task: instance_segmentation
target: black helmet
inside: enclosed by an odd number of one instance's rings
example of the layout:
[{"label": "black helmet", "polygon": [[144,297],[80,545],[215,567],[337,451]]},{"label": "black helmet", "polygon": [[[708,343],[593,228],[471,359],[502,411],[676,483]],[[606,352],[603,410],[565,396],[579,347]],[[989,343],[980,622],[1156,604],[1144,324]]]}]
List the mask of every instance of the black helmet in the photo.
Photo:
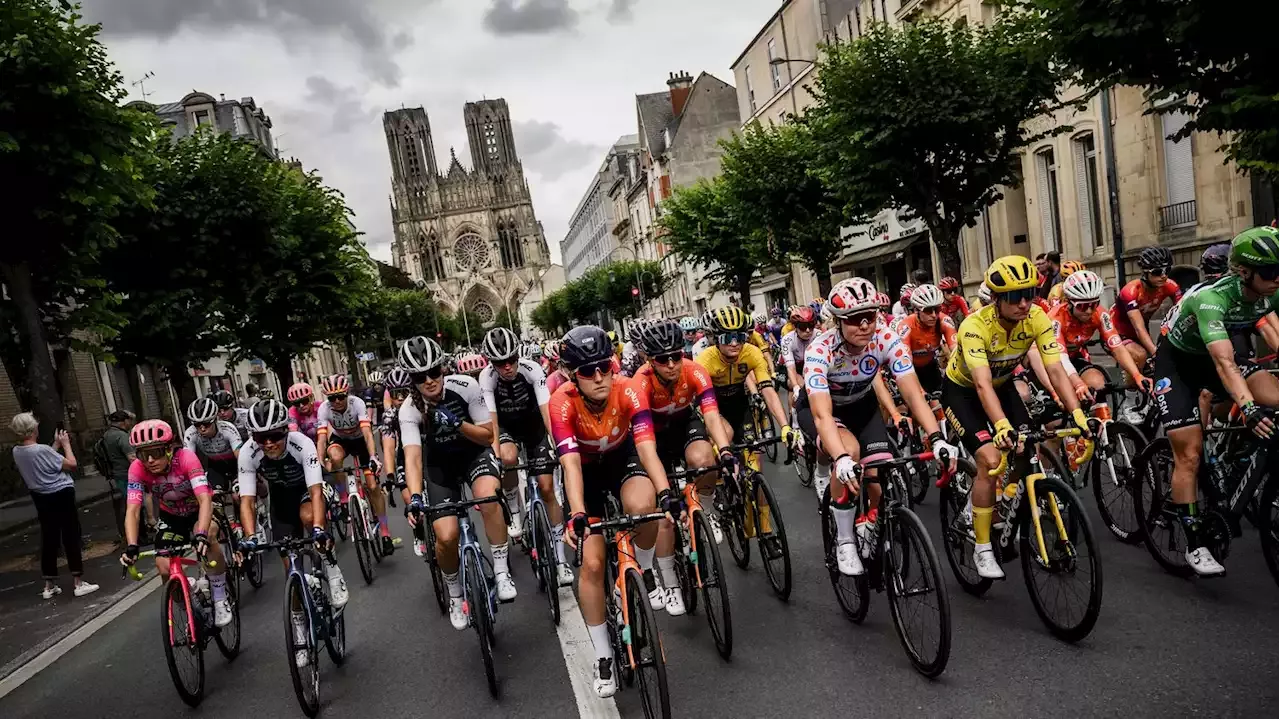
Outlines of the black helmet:
[{"label": "black helmet", "polygon": [[438,344],[432,339],[422,336],[417,336],[405,341],[399,350],[397,358],[399,365],[410,373],[427,371],[439,366],[444,359],[444,355]]},{"label": "black helmet", "polygon": [[614,354],[613,344],[604,330],[595,325],[581,325],[572,329],[562,337],[561,360],[571,369],[575,370],[586,365],[612,358]]},{"label": "black helmet", "polygon": [[490,362],[506,360],[516,356],[520,350],[520,344],[517,335],[506,327],[494,327],[487,332],[482,340],[481,352]]},{"label": "black helmet", "polygon": [[1161,247],[1149,247],[1142,250],[1138,259],[1138,265],[1142,270],[1147,271],[1159,268],[1167,268],[1171,266],[1173,260],[1171,252],[1167,248]]},{"label": "black helmet", "polygon": [[221,389],[215,391],[210,394],[210,398],[217,404],[218,408],[224,410],[235,406],[235,398],[229,391]]},{"label": "black helmet", "polygon": [[639,337],[639,343],[645,354],[651,356],[683,350],[684,344],[683,332],[680,326],[676,321],[669,319],[656,321],[642,328]]},{"label": "black helmet", "polygon": [[1229,259],[1231,247],[1230,243],[1220,243],[1211,246],[1203,252],[1200,262],[1200,268],[1203,275],[1223,275],[1229,270]]}]

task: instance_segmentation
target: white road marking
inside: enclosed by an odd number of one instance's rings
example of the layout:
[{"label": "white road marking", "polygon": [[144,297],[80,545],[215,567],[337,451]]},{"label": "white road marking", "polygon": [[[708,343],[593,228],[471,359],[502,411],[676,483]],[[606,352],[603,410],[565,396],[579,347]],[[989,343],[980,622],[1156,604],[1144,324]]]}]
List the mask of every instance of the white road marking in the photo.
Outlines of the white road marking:
[{"label": "white road marking", "polygon": [[595,661],[595,653],[577,602],[571,587],[564,587],[558,592],[559,596],[561,618],[557,631],[569,678],[578,707],[579,716],[585,719],[612,719],[620,716],[615,702],[612,698],[602,699],[596,696],[593,684],[593,672]]},{"label": "white road marking", "polygon": [[0,681],[0,698],[4,697],[84,641],[135,605],[161,586],[160,576],[155,575],[141,587],[127,595],[116,604],[47,649]]}]

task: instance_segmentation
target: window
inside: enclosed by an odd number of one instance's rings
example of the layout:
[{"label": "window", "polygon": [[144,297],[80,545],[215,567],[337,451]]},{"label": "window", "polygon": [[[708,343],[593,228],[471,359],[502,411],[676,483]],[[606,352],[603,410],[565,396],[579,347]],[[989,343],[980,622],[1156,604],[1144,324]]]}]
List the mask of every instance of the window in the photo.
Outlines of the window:
[{"label": "window", "polygon": [[484,129],[484,141],[487,155],[491,159],[498,160],[499,154],[497,144],[495,127],[492,122],[486,122]]},{"label": "window", "polygon": [[1081,231],[1081,248],[1096,250],[1103,246],[1103,237],[1097,155],[1094,134],[1086,133],[1073,138],[1072,143],[1077,201]]},{"label": "window", "polygon": [[1192,139],[1186,136],[1175,142],[1168,138],[1182,130],[1189,121],[1189,116],[1181,111],[1161,114],[1161,126],[1163,138],[1165,186],[1165,205],[1162,209],[1162,229],[1195,224],[1195,183],[1192,152]]},{"label": "window", "polygon": [[751,114],[755,113],[757,108],[755,98],[753,86],[751,80],[751,69],[750,65],[744,66],[744,75],[749,109]]},{"label": "window", "polygon": [[421,165],[417,151],[417,147],[412,136],[406,131],[403,142],[407,174],[415,177],[421,175]]},{"label": "window", "polygon": [[1046,148],[1035,153],[1040,210],[1045,250],[1061,250],[1061,230],[1059,201],[1057,183],[1057,168],[1052,148]]},{"label": "window", "polygon": [[211,126],[212,124],[211,112],[207,110],[198,110],[193,113],[194,122],[197,127],[202,126]]},{"label": "window", "polygon": [[772,62],[778,57],[776,53],[776,41],[771,38],[768,42],[767,47],[772,86],[775,93],[779,91],[782,86],[781,71],[781,65]]}]

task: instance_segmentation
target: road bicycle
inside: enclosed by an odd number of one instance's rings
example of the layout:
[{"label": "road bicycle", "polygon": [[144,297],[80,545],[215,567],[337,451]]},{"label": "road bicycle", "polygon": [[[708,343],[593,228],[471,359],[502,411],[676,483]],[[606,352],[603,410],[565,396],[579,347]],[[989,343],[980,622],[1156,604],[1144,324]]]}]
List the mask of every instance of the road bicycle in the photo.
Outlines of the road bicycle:
[{"label": "road bicycle", "polygon": [[[256,541],[263,545],[270,543],[273,538],[271,525],[270,496],[265,482],[260,481],[255,502],[255,515]],[[254,553],[250,556],[246,556],[241,564],[245,577],[255,589],[260,588],[264,582],[265,570],[265,561],[263,555],[259,553]]]},{"label": "road bicycle", "polygon": [[[1000,465],[989,473],[998,478],[996,490],[997,503],[993,517],[993,546],[997,559],[1003,564],[1020,555],[1024,581],[1037,614],[1053,635],[1072,643],[1089,635],[1097,620],[1102,603],[1103,577],[1100,555],[1083,503],[1063,478],[1065,471],[1057,454],[1035,447],[1045,440],[1081,437],[1081,430],[1074,427],[1048,431],[1032,431],[1020,428],[1015,446],[1025,452],[1018,461],[1010,461],[1011,451],[1003,451]],[[971,497],[973,473],[957,472],[941,489],[941,523],[947,559],[959,583],[967,593],[980,597],[991,587],[993,580],[980,577],[972,563],[974,544]],[[1060,615],[1056,600],[1082,599],[1081,606],[1067,606]],[[1046,474],[1042,464],[1050,465]]]},{"label": "road bicycle", "polygon": [[[660,717],[667,719],[671,716],[664,648],[654,613],[650,604],[642,570],[635,556],[634,533],[636,527],[644,523],[664,519],[666,515],[661,512],[625,516],[616,498],[609,494],[607,498],[605,519],[588,524],[589,532],[603,534],[605,542],[605,572],[606,622],[613,645],[615,666],[623,682],[630,688],[639,676],[642,705],[646,718]],[[577,543],[575,564],[580,567],[585,537]]]},{"label": "road bicycle", "polygon": [[519,486],[523,488],[525,519],[520,543],[529,556],[532,571],[537,580],[539,592],[544,592],[547,598],[553,624],[558,625],[560,621],[559,588],[557,573],[558,563],[556,549],[557,539],[553,531],[546,505],[542,499],[536,475],[532,475],[528,470],[528,462],[521,447],[520,464],[505,469],[517,472]]},{"label": "road bicycle", "polygon": [[[754,438],[762,440],[779,437],[780,433],[772,414],[769,410],[763,396],[758,392],[748,393],[751,425],[747,428]],[[771,442],[762,448],[770,463],[776,463],[778,455],[777,445]]]},{"label": "road bicycle", "polygon": [[[949,598],[936,552],[923,522],[910,508],[902,495],[904,482],[884,479],[915,464],[934,461],[933,453],[927,451],[898,458],[869,462],[855,466],[859,483],[865,488],[864,472],[874,469],[878,471],[882,494],[867,536],[855,532],[854,541],[860,556],[866,558],[863,574],[848,577],[839,570],[837,559],[837,533],[830,485],[825,493],[820,508],[825,564],[838,602],[848,619],[860,625],[869,610],[869,590],[887,591],[891,617],[900,640],[912,664],[919,673],[932,678],[942,673],[948,664],[951,642],[951,626]],[[866,492],[858,492],[856,516],[866,517],[868,510]],[[922,608],[913,612],[911,606],[918,603]]]},{"label": "road bicycle", "polygon": [[[496,502],[502,509],[505,524],[510,525],[509,511],[500,494],[484,498],[440,503],[429,506],[424,513],[428,525],[436,519],[445,516],[456,516],[459,523],[459,562],[460,580],[463,590],[463,610],[470,626],[476,630],[490,695],[496,698],[500,695],[493,651],[496,641],[494,626],[498,604],[492,566],[483,551],[468,513],[470,509]],[[444,605],[447,611],[447,597]]]},{"label": "road bicycle", "polygon": [[675,523],[676,572],[688,615],[692,616],[697,612],[699,593],[703,600],[709,626],[719,654],[726,660],[730,658],[733,646],[732,620],[727,579],[717,544],[695,483],[688,478],[706,473],[706,469],[687,470],[681,465],[667,473],[668,480],[683,494],[686,511]]},{"label": "road bicycle", "polygon": [[333,483],[326,478],[322,485],[322,489],[325,502],[326,520],[326,525],[332,529],[335,540],[346,541],[349,529],[347,524],[350,518],[345,515],[343,503],[339,502],[339,497]]},{"label": "road bicycle", "polygon": [[745,469],[737,475],[726,477],[717,485],[714,495],[714,502],[732,554],[738,566],[744,570],[749,566],[751,554],[749,539],[757,538],[766,575],[775,594],[784,601],[789,597],[792,583],[791,561],[785,527],[779,503],[760,470],[756,450],[779,441],[776,437],[730,445],[729,449],[739,456],[739,466]]},{"label": "road bicycle", "polygon": [[[1075,477],[1079,480],[1073,484],[1077,490],[1083,490],[1085,484],[1091,484],[1094,498],[1104,525],[1115,538],[1126,544],[1135,544],[1142,541],[1142,528],[1134,510],[1132,488],[1138,480],[1138,458],[1147,444],[1146,434],[1138,427],[1127,422],[1113,419],[1110,405],[1103,404],[1094,443],[1095,447],[1092,457],[1076,470]],[[1122,402],[1127,390],[1108,381],[1096,394],[1098,401],[1112,395]],[[1070,468],[1065,444],[1059,454],[1065,465]],[[1140,394],[1137,409],[1141,412],[1146,404],[1145,395]]]},{"label": "road bicycle", "polygon": [[381,563],[384,556],[380,533],[380,524],[374,515],[366,495],[364,482],[356,477],[362,477],[362,468],[358,466],[354,470],[344,469],[347,486],[347,515],[350,523],[350,534],[362,575],[367,585],[371,585],[376,577],[376,564]]},{"label": "road bicycle", "polygon": [[[802,487],[811,487],[813,483],[814,471],[816,466],[817,452],[816,445],[803,439],[802,434],[799,442],[800,452],[796,452],[791,445],[786,448],[787,453],[784,463],[792,466]],[[795,407],[796,402],[793,398],[790,418],[792,428],[800,427]]]}]

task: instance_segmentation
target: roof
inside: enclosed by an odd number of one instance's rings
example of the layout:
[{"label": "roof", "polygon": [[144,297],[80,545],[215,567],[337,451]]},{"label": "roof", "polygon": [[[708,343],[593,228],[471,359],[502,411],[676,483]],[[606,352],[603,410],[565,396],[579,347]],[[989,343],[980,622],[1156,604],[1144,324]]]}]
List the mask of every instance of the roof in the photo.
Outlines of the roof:
[{"label": "roof", "polygon": [[669,91],[636,95],[636,105],[641,127],[645,135],[644,143],[653,155],[660,155],[663,151],[663,131],[673,118]]},{"label": "roof", "polygon": [[730,68],[735,69],[749,51],[760,39],[766,31],[770,28],[791,2],[791,0],[783,0],[779,7],[761,27],[749,43],[744,48],[738,57],[730,64]]},{"label": "roof", "polygon": [[[704,81],[716,83],[720,89],[728,89],[733,92],[736,98],[736,91],[733,86],[708,73],[703,70],[692,84],[679,116],[674,116],[665,127],[672,142],[674,142],[679,130],[680,124],[685,113],[698,96],[697,91],[700,85],[704,84]],[[667,147],[663,147],[661,151],[666,153]]]}]

